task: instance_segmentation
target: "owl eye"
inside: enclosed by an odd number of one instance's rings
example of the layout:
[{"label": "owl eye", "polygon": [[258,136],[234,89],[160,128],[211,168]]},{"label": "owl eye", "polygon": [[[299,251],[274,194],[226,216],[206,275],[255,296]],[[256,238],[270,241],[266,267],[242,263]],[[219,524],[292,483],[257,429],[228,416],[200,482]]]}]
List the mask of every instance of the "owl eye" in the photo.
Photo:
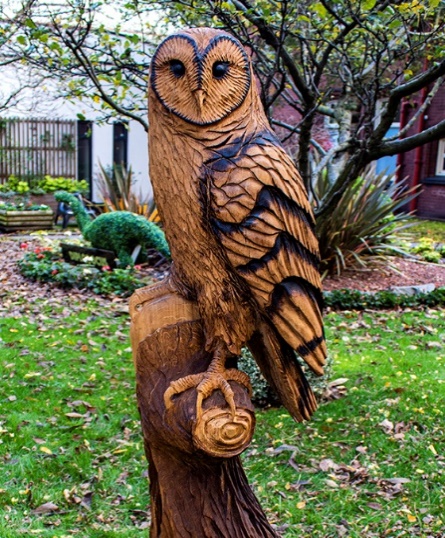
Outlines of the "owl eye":
[{"label": "owl eye", "polygon": [[181,61],[177,60],[171,60],[170,63],[170,69],[174,76],[178,78],[182,77],[185,73],[186,70],[184,65]]},{"label": "owl eye", "polygon": [[217,79],[221,79],[228,73],[229,67],[229,62],[222,61],[218,61],[213,64],[212,68],[212,72],[213,76]]}]

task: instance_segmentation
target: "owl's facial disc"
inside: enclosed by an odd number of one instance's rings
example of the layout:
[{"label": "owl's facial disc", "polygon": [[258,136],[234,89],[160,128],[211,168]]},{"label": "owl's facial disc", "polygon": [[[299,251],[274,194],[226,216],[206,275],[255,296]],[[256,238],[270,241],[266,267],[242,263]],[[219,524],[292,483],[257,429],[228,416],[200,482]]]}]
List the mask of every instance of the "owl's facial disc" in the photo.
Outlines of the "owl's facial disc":
[{"label": "owl's facial disc", "polygon": [[189,123],[202,126],[214,123],[226,117],[243,103],[251,84],[251,73],[249,61],[246,53],[239,42],[228,34],[218,34],[203,46],[199,46],[190,34],[178,34],[169,37],[159,46],[152,60],[150,80],[151,86],[157,97],[166,109]]}]

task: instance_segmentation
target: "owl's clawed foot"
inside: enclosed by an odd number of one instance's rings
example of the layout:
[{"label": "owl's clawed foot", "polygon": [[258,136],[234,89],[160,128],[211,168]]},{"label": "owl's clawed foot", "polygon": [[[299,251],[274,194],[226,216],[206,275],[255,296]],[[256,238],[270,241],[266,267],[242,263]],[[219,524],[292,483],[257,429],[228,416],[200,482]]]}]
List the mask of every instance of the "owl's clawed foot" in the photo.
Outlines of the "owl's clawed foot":
[{"label": "owl's clawed foot", "polygon": [[203,411],[202,407],[204,400],[217,390],[221,391],[229,407],[232,418],[235,422],[236,412],[236,405],[233,391],[228,381],[234,381],[247,388],[250,397],[252,392],[249,376],[241,371],[234,368],[226,369],[225,364],[226,357],[221,354],[215,352],[215,356],[206,372],[187,376],[171,382],[169,387],[164,394],[164,403],[168,410],[173,404],[172,397],[196,386],[197,393],[196,412],[196,422],[200,421],[202,417]]}]

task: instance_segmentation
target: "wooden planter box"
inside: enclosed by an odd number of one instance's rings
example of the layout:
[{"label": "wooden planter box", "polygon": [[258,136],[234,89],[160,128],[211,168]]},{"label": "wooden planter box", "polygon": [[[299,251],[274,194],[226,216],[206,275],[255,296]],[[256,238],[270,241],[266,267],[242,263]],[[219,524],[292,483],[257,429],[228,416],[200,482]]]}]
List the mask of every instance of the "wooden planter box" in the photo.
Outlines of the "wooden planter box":
[{"label": "wooden planter box", "polygon": [[36,195],[31,195],[30,198],[31,203],[38,205],[45,205],[49,206],[52,211],[53,211],[54,215],[57,213],[58,202],[57,201],[52,193],[46,193],[48,194]]},{"label": "wooden planter box", "polygon": [[26,230],[41,230],[52,229],[53,225],[54,213],[50,210],[10,211],[0,210],[0,229],[7,232]]}]

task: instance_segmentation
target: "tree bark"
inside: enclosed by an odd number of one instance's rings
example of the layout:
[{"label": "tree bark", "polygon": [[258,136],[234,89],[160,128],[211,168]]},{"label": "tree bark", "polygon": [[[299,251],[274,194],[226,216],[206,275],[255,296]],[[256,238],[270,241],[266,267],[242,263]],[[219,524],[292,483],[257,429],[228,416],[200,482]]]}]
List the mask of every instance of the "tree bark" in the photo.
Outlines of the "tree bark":
[{"label": "tree bark", "polygon": [[204,336],[196,305],[186,300],[164,283],[137,291],[130,300],[130,312],[132,319],[131,334],[137,381],[137,397],[149,470],[152,521],[150,534],[151,538],[277,538],[276,534],[268,523],[265,515],[249,486],[238,456],[250,443],[253,432],[255,417],[249,396],[244,386],[230,380],[237,408],[235,417],[231,416],[227,402],[218,390],[204,401],[202,420],[196,424],[196,389],[191,388],[173,397],[171,406],[167,407],[163,397],[171,382],[183,377],[206,371],[212,358],[204,349]]}]

